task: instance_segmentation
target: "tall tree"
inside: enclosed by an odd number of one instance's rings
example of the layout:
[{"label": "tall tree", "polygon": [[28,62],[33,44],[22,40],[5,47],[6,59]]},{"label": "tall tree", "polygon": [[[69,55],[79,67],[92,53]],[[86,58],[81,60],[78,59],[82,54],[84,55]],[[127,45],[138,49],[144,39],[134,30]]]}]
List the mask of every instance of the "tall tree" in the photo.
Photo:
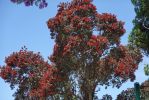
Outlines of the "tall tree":
[{"label": "tall tree", "polygon": [[[69,3],[61,3],[59,6],[58,12],[55,17],[50,19],[47,23],[49,28],[51,32],[51,38],[55,39],[55,43],[53,55],[50,56],[50,60],[56,65],[57,69],[61,69],[60,72],[63,76],[65,80],[64,85],[62,85],[63,91],[66,94],[70,94],[70,97],[75,95],[81,99],[86,100],[92,100],[94,96],[97,85],[104,85],[108,86],[111,85],[118,88],[125,82],[129,79],[133,81],[135,77],[134,73],[137,68],[139,63],[141,60],[141,55],[138,49],[134,48],[135,47],[124,46],[120,44],[120,38],[125,32],[123,26],[123,22],[117,20],[115,15],[110,14],[106,13],[100,14],[96,11],[96,7],[92,4],[92,0],[74,0]],[[93,34],[96,30],[97,35]],[[69,98],[65,98],[65,100],[69,99]]]},{"label": "tall tree", "polygon": [[[13,54],[6,58],[6,65],[1,68],[1,77],[8,82],[11,86],[18,85],[19,87],[17,94],[23,96],[19,98],[27,98],[27,96],[31,98],[48,98],[52,99],[77,100],[92,100],[94,99],[97,88],[98,87],[103,85],[107,86],[111,86],[119,88],[123,83],[130,79],[132,82],[135,78],[135,71],[138,67],[138,65],[142,59],[141,53],[137,48],[130,46],[123,46],[120,42],[120,38],[125,32],[124,23],[118,20],[115,15],[106,13],[100,14],[96,11],[96,7],[92,4],[92,0],[72,0],[71,2],[61,3],[59,6],[58,12],[54,18],[50,18],[47,23],[48,27],[51,32],[51,38],[55,40],[55,44],[54,48],[53,53],[49,58],[51,62],[51,65],[44,61],[42,57],[38,54],[34,54],[32,51],[22,50]],[[14,76],[12,71],[16,71],[15,72]],[[98,33],[96,35],[93,33]]]},{"label": "tall tree", "polygon": [[131,0],[133,4],[135,9],[136,15],[135,19],[133,21],[134,27],[130,35],[130,37],[129,41],[133,44],[142,49],[147,56],[149,53],[149,9],[148,11],[149,7],[149,0]]}]

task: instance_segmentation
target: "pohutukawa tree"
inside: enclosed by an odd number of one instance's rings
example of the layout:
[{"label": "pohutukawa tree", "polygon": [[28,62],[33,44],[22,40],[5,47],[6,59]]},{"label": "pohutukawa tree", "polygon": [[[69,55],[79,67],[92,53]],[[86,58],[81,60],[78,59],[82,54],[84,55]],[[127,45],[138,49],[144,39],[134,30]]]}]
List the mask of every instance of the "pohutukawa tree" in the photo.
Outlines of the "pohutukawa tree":
[{"label": "pohutukawa tree", "polygon": [[[94,96],[96,87],[99,85],[108,85],[106,86],[112,85],[118,87],[120,87],[122,83],[129,79],[134,80],[135,78],[134,72],[137,68],[137,66],[141,60],[140,51],[134,48],[130,48],[127,46],[122,46],[120,43],[120,38],[124,33],[125,31],[123,27],[123,22],[117,20],[115,15],[110,14],[106,13],[102,14],[97,13],[96,8],[92,3],[91,0],[74,0],[70,3],[60,3],[59,8],[57,15],[53,18],[49,19],[47,23],[49,28],[51,32],[51,37],[55,39],[55,43],[53,55],[51,55],[50,59],[52,63],[56,65],[57,69],[61,69],[60,72],[65,78],[65,81],[63,86],[65,93],[73,95],[78,95],[78,97],[84,100],[92,100]],[[98,32],[98,36],[94,34],[95,31]]]},{"label": "pohutukawa tree", "polygon": [[[124,23],[118,20],[115,15],[106,13],[101,14],[96,11],[96,7],[92,4],[92,0],[73,0],[69,3],[61,3],[59,6],[58,12],[55,17],[48,20],[47,25],[51,32],[51,38],[55,40],[55,44],[54,48],[53,53],[49,58],[51,62],[51,65],[44,61],[42,57],[29,51],[24,50],[13,54],[6,59],[6,64],[1,70],[1,77],[13,86],[14,85],[19,84],[18,95],[27,96],[31,98],[48,98],[52,99],[77,100],[93,100],[95,96],[97,88],[103,85],[107,86],[111,86],[119,88],[123,83],[130,79],[132,82],[135,78],[134,73],[142,59],[141,53],[137,48],[128,46],[123,46],[120,42],[120,38],[125,32]],[[13,75],[13,70],[17,74]],[[97,32],[99,34],[93,34]]]}]

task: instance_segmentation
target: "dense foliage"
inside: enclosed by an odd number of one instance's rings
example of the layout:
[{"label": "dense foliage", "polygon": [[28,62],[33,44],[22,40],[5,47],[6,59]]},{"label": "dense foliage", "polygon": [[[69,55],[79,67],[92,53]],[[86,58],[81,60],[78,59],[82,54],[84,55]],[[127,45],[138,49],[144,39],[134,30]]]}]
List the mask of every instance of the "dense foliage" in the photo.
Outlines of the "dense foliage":
[{"label": "dense foliage", "polygon": [[148,11],[149,7],[149,0],[131,0],[135,7],[136,16],[134,20],[133,21],[134,27],[130,35],[130,39],[129,39],[131,43],[142,49],[147,56],[149,53],[149,9]]},{"label": "dense foliage", "polygon": [[[6,58],[6,65],[1,68],[1,77],[13,87],[17,84],[19,86],[18,90],[15,96],[21,98],[37,98],[39,99],[48,98],[56,100],[64,99],[65,100],[93,100],[97,91],[97,87],[104,85],[105,86],[111,86],[119,88],[123,83],[130,79],[132,81],[136,78],[134,73],[138,67],[138,64],[141,62],[142,58],[140,51],[134,46],[123,46],[120,42],[120,38],[125,32],[124,23],[118,20],[115,15],[107,13],[100,14],[96,11],[96,7],[92,4],[92,0],[74,0],[69,3],[62,3],[57,7],[59,7],[58,12],[55,17],[49,19],[47,23],[48,27],[51,32],[51,38],[55,40],[55,47],[54,45],[53,53],[49,58],[51,62],[51,65],[44,61],[40,55],[24,49],[18,52],[16,52]],[[104,98],[112,98],[108,95],[105,95]],[[99,34],[93,34],[97,32]]]},{"label": "dense foliage", "polygon": [[[135,92],[134,88],[128,88],[127,90],[123,90],[117,97],[117,100],[136,100],[135,97]],[[148,100],[149,98],[149,80],[146,80],[146,81],[142,83],[140,87],[141,95],[140,96],[141,100]]]},{"label": "dense foliage", "polygon": [[149,76],[149,64],[145,65],[144,69],[145,75]]},{"label": "dense foliage", "polygon": [[31,6],[35,5],[39,7],[41,9],[47,7],[48,4],[47,4],[46,0],[12,0],[10,1],[16,4],[20,4],[24,3],[25,6]]},{"label": "dense foliage", "polygon": [[[117,94],[117,100],[135,100],[135,94],[136,96],[135,91],[135,89],[133,88],[128,88],[127,90],[123,90],[118,96]],[[140,89],[141,94],[140,95],[141,100],[148,100],[149,98],[149,79],[145,81],[141,84]],[[149,70],[149,65],[145,65],[144,69],[145,73],[145,75],[149,76],[147,75],[149,75],[149,71],[148,68]]]},{"label": "dense foliage", "polygon": [[135,92],[133,88],[128,88],[130,89],[124,90],[118,95],[116,100],[135,100]]}]

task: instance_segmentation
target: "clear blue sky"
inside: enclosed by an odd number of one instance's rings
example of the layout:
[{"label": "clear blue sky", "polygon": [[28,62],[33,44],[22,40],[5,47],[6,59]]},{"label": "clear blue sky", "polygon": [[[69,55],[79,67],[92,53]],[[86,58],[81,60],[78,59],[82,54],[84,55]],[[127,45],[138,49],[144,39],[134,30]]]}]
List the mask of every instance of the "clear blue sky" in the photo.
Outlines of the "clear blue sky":
[{"label": "clear blue sky", "polygon": [[[45,59],[51,54],[53,49],[54,42],[55,41],[50,39],[50,33],[47,27],[46,22],[47,20],[55,15],[57,11],[57,6],[60,2],[65,1],[70,1],[68,0],[50,0],[47,8],[41,10],[36,7],[26,7],[23,5],[16,5],[11,3],[10,0],[0,0],[0,51],[1,49],[0,56],[0,65],[4,65],[4,61],[5,57],[12,53],[14,51],[18,51],[22,46],[26,45],[28,49],[37,52],[41,52],[41,53]],[[94,0],[94,3],[97,7],[98,13],[102,13],[106,12],[116,14],[119,20],[121,20],[125,22],[125,28],[127,32],[126,33],[122,38],[122,44],[127,44],[127,38],[133,26],[132,21],[135,16],[134,9],[133,11],[133,6],[130,1],[131,0]],[[15,93],[13,92],[15,91],[10,89],[8,84],[6,83],[0,78],[0,100],[13,100],[12,94]],[[111,87],[106,90],[105,91],[102,87],[100,92],[98,93],[101,97],[102,95],[107,93],[112,95],[114,99],[118,93],[119,94],[122,90],[133,86],[134,83],[130,82],[128,82],[124,84],[123,85],[120,89],[112,88]],[[143,68],[144,64],[149,62],[147,58],[148,57],[145,57],[143,62],[140,64],[139,68],[136,72],[136,77],[137,75],[135,82],[140,82],[140,83],[147,79],[148,78],[144,75]]]}]

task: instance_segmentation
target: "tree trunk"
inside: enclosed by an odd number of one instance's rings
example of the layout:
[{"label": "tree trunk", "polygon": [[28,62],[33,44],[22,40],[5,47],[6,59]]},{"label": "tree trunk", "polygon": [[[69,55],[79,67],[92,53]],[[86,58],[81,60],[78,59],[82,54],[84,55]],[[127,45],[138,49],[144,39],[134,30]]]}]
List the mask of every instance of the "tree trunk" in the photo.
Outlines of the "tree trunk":
[{"label": "tree trunk", "polygon": [[94,96],[94,93],[95,89],[93,88],[93,84],[90,84],[86,85],[88,84],[83,84],[83,88],[81,89],[83,100],[93,100]]}]

